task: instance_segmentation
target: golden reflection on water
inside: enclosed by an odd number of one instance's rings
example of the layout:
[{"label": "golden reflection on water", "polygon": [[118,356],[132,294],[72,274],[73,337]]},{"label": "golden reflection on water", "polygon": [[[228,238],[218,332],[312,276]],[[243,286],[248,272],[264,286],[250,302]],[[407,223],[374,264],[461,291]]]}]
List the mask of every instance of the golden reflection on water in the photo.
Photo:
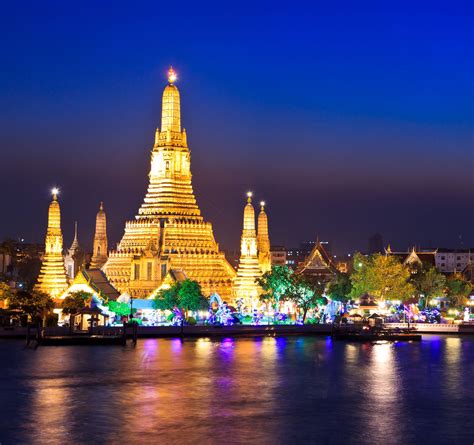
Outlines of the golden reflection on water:
[{"label": "golden reflection on water", "polygon": [[461,347],[462,345],[460,337],[446,337],[444,359],[446,364],[445,373],[442,384],[443,390],[448,394],[461,394],[463,390],[462,385],[462,380],[460,372],[460,358],[462,352]]},{"label": "golden reflection on water", "polygon": [[[17,379],[24,394],[9,393],[20,407],[14,418],[21,422],[22,436],[15,437],[19,443],[147,443],[285,443],[308,442],[309,437],[344,439],[358,443],[409,443],[416,436],[405,433],[411,428],[410,411],[427,394],[442,397],[444,407],[437,416],[445,416],[444,425],[456,424],[459,415],[458,402],[449,410],[444,408],[455,397],[461,398],[465,387],[466,361],[462,350],[464,341],[459,338],[429,338],[421,343],[405,344],[355,344],[333,341],[329,338],[268,338],[212,340],[148,339],[139,341],[136,347],[114,348],[41,348],[22,352],[24,364],[16,368],[24,374]],[[432,419],[429,415],[424,422],[429,425]],[[0,385],[7,380],[0,375]],[[350,432],[342,433],[347,426]]]}]

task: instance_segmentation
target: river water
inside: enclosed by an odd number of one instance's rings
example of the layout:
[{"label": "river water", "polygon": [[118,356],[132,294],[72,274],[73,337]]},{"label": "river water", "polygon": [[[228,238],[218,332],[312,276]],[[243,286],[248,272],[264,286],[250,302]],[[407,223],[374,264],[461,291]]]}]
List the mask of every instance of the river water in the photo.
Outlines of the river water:
[{"label": "river water", "polygon": [[44,444],[89,443],[159,443],[286,444],[301,443],[358,444],[474,443],[474,337],[433,336],[425,336],[421,343],[358,344],[333,341],[324,337],[301,337],[209,340],[143,339],[136,345],[100,347],[41,347],[36,350],[24,348],[23,341],[0,340],[0,445],[24,443]]}]

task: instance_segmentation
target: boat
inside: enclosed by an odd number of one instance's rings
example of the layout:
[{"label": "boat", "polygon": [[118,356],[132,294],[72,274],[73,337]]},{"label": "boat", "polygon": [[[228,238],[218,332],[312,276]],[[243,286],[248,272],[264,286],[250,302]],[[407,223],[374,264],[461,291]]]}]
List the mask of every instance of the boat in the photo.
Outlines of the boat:
[{"label": "boat", "polygon": [[378,328],[378,327],[363,326],[362,328],[353,330],[343,329],[335,329],[332,333],[332,338],[336,340],[341,340],[363,342],[390,341],[422,341],[422,335],[409,330],[389,329]]}]

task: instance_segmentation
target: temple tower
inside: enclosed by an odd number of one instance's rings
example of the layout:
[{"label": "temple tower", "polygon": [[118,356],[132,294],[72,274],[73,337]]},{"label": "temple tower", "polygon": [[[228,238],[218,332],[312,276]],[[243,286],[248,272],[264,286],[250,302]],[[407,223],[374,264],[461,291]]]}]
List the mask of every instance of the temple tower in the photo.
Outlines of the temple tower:
[{"label": "temple tower", "polygon": [[49,207],[48,216],[48,225],[45,243],[45,252],[35,289],[49,294],[53,298],[57,298],[66,289],[68,285],[64,263],[63,254],[63,238],[61,230],[60,216],[60,207],[57,199],[58,189],[52,189],[53,199]]},{"label": "temple tower", "polygon": [[75,223],[75,233],[73,241],[70,248],[67,251],[64,257],[64,261],[67,275],[70,280],[74,279],[77,273],[84,265],[85,260],[85,256],[83,251],[80,246],[78,241],[77,230],[77,220]]},{"label": "temple tower", "polygon": [[93,254],[91,259],[90,268],[95,269],[101,268],[106,262],[108,257],[108,246],[106,224],[106,214],[103,205],[101,201],[99,210],[96,216],[96,223],[94,239],[93,244]]},{"label": "temple tower", "polygon": [[161,129],[156,129],[154,143],[151,155],[151,165],[147,193],[135,219],[126,223],[124,236],[115,250],[111,251],[108,259],[103,269],[111,283],[122,292],[127,292],[134,297],[145,297],[151,295],[163,282],[166,276],[184,276],[199,282],[205,295],[209,295],[216,292],[225,297],[231,296],[231,286],[235,271],[225,258],[214,238],[212,225],[202,217],[193,192],[190,165],[190,151],[188,147],[186,131],[181,129],[180,98],[179,90],[174,84],[176,80],[176,74],[171,67],[168,74],[168,84],[163,91]]},{"label": "temple tower", "polygon": [[259,262],[258,255],[257,236],[255,228],[255,212],[252,203],[252,192],[247,192],[247,203],[244,209],[243,228],[241,239],[241,253],[236,277],[234,281],[234,291],[237,299],[243,299],[244,306],[250,311],[259,305],[258,297],[261,291],[256,281],[262,274]]},{"label": "temple tower", "polygon": [[257,237],[258,257],[259,262],[262,273],[264,273],[271,270],[271,262],[270,243],[268,229],[268,220],[267,215],[265,211],[265,201],[260,202],[261,207],[260,212],[258,218],[258,233]]}]

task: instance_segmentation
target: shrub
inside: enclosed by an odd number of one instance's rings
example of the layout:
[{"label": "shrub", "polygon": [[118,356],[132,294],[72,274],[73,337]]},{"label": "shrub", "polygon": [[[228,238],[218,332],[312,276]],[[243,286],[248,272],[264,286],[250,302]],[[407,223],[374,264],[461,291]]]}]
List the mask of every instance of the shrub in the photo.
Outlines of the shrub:
[{"label": "shrub", "polygon": [[197,324],[195,323],[197,323],[195,318],[191,316],[189,316],[187,320],[187,324],[193,326]]}]

